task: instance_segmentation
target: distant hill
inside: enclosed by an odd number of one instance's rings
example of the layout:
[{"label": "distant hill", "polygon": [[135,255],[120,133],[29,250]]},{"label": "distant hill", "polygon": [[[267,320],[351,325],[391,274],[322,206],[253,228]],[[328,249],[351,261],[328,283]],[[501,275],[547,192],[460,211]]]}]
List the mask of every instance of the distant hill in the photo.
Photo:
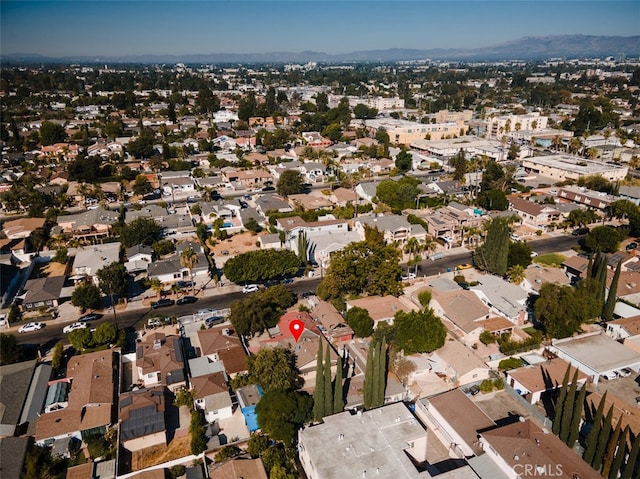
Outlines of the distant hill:
[{"label": "distant hill", "polygon": [[247,54],[227,53],[172,55],[148,55],[93,57],[86,56],[53,58],[35,54],[24,54],[6,55],[1,60],[11,63],[47,62],[58,63],[166,63],[171,64],[179,62],[193,64],[222,63],[291,63],[324,62],[334,63],[343,62],[385,62],[419,60],[425,59],[459,61],[537,60],[552,58],[581,58],[615,56],[640,57],[640,36],[622,37],[618,36],[559,35],[558,36],[526,37],[509,42],[481,48],[457,49],[393,49],[357,51],[341,54],[331,54],[313,51],[258,53]]}]

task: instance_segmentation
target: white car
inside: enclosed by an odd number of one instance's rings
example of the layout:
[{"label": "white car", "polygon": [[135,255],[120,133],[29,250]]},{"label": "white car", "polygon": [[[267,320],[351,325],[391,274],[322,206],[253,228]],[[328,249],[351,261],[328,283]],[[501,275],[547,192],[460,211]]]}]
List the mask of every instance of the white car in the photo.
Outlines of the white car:
[{"label": "white car", "polygon": [[259,290],[259,286],[256,284],[248,284],[250,285],[245,285],[242,290],[242,292],[246,294],[249,293],[256,292]]},{"label": "white car", "polygon": [[63,329],[63,333],[66,334],[78,329],[86,329],[88,325],[84,322],[76,322],[71,324],[64,327]]},{"label": "white car", "polygon": [[44,328],[44,324],[40,322],[30,322],[18,328],[19,333],[23,333],[40,330],[40,329]]},{"label": "white car", "polygon": [[510,236],[511,240],[515,241],[519,241],[521,240],[520,236],[514,233],[513,232]]},{"label": "white car", "polygon": [[416,278],[416,274],[411,272],[405,275],[401,276],[401,278],[403,281],[406,280],[414,279]]}]

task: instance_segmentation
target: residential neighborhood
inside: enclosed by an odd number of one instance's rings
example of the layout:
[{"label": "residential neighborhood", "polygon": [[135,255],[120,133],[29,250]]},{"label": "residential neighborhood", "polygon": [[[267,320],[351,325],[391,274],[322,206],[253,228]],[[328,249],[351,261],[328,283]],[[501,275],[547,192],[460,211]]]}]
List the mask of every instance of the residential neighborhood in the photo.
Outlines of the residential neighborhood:
[{"label": "residential neighborhood", "polygon": [[2,72],[0,195],[0,467],[3,477],[108,478],[510,478],[541,477],[631,479],[640,475],[640,70],[638,58],[607,58],[532,62],[347,64],[147,65],[58,64],[8,65]]}]

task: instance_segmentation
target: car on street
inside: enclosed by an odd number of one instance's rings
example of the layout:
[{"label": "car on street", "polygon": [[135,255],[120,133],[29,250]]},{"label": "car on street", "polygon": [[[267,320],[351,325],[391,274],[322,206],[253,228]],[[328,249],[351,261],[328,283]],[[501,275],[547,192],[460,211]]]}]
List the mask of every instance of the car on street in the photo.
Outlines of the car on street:
[{"label": "car on street", "polygon": [[625,246],[626,251],[634,250],[637,249],[638,245],[636,242],[632,242]]},{"label": "car on street", "polygon": [[191,281],[179,281],[175,284],[180,288],[187,289],[191,288],[195,286],[195,283]]},{"label": "car on street", "polygon": [[573,235],[571,236],[582,236],[588,234],[590,231],[591,230],[587,227],[581,227],[583,228],[578,228],[574,230],[571,234]]},{"label": "car on street", "polygon": [[43,328],[44,328],[44,323],[38,322],[30,322],[20,327],[18,331],[19,333],[23,333],[35,331],[39,330]]},{"label": "car on street", "polygon": [[66,326],[62,330],[64,334],[67,334],[75,330],[80,329],[84,329],[88,328],[86,322],[76,322]]},{"label": "car on street", "polygon": [[404,281],[417,278],[416,277],[416,274],[411,272],[410,272],[406,274],[400,277]]},{"label": "car on street", "polygon": [[530,253],[530,257],[533,258],[539,255],[538,254],[538,253],[534,251],[533,251]]},{"label": "car on street", "polygon": [[282,280],[281,283],[281,284],[285,285],[294,283],[293,282],[293,279],[291,278],[286,278]]},{"label": "car on street", "polygon": [[249,293],[256,292],[259,290],[259,286],[256,284],[248,284],[250,285],[245,285],[242,290],[243,293],[245,294]]},{"label": "car on street", "polygon": [[164,298],[152,303],[151,304],[151,309],[155,309],[163,307],[167,307],[171,306],[175,304],[175,301],[172,299]]},{"label": "car on street", "polygon": [[516,241],[516,242],[521,240],[520,236],[514,233],[512,233],[511,235],[510,233],[510,238],[512,241]]},{"label": "car on street", "polygon": [[87,322],[99,319],[102,317],[102,314],[96,313],[90,313],[80,317],[77,321],[80,322]]},{"label": "car on street", "polygon": [[171,324],[172,322],[172,317],[166,316],[168,317],[160,316],[155,316],[148,319],[147,324],[148,327],[158,327],[167,324]]},{"label": "car on street", "polygon": [[180,305],[185,304],[189,304],[194,303],[198,301],[198,298],[193,296],[185,296],[177,300],[177,304]]},{"label": "car on street", "polygon": [[473,266],[471,264],[467,263],[462,263],[464,264],[459,264],[456,269],[459,270],[464,270],[473,268]]}]

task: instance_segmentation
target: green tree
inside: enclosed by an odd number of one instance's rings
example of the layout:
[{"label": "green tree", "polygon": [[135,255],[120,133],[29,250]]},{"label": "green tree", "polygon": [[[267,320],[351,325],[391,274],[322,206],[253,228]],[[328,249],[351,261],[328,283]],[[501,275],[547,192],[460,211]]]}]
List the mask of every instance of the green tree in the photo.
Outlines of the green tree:
[{"label": "green tree", "polygon": [[397,154],[395,161],[395,165],[397,169],[401,172],[406,172],[410,170],[412,166],[412,155],[404,149]]},{"label": "green tree", "polygon": [[58,341],[54,347],[52,355],[52,359],[51,364],[52,369],[56,371],[60,369],[62,365],[62,362],[64,354],[64,346],[62,342]]},{"label": "green tree", "polygon": [[84,282],[77,285],[72,292],[71,300],[71,304],[83,310],[92,309],[101,309],[103,304],[102,296],[99,288],[91,282]]},{"label": "green tree", "polygon": [[397,181],[391,180],[384,180],[376,187],[376,196],[379,202],[386,204],[394,211],[399,212],[405,209],[415,207],[416,203],[416,198],[420,192],[417,186],[421,183],[417,179],[409,176],[404,176]]},{"label": "green tree", "polygon": [[365,374],[363,388],[363,402],[364,408],[368,410],[372,408],[375,400],[374,394],[374,374],[376,369],[375,364],[376,359],[374,343],[370,341],[367,356],[365,370]]},{"label": "green tree", "polygon": [[87,327],[82,329],[78,329],[71,331],[68,335],[68,339],[71,344],[78,350],[83,350],[88,347],[92,344],[92,335],[91,331]]},{"label": "green tree", "polygon": [[476,265],[481,269],[503,277],[506,273],[508,264],[509,242],[509,236],[510,232],[508,220],[502,217],[497,217],[492,220],[484,243],[475,250],[473,258]]},{"label": "green tree", "polygon": [[314,401],[313,414],[315,421],[320,422],[326,414],[325,415],[324,401],[325,393],[324,389],[325,385],[324,380],[323,345],[323,341],[319,340],[318,343],[317,359],[316,364],[316,370],[315,387],[313,397]]},{"label": "green tree", "polygon": [[518,264],[510,267],[507,271],[507,277],[511,283],[519,285],[524,281],[525,277],[525,268]]},{"label": "green tree", "polygon": [[[584,384],[577,395],[573,405],[573,409],[569,432],[566,443],[571,448],[573,448],[579,436],[580,427],[586,392],[587,388]],[[577,374],[575,377],[577,384]]]},{"label": "green tree", "polygon": [[140,244],[151,245],[162,238],[162,228],[154,219],[143,217],[139,217],[132,221],[120,229],[120,239],[124,247],[128,248]]},{"label": "green tree", "polygon": [[567,219],[572,226],[577,227],[584,227],[590,224],[595,222],[598,218],[596,213],[592,210],[588,209],[575,209],[570,212]]},{"label": "green tree", "polygon": [[146,176],[141,174],[136,177],[133,186],[133,191],[135,195],[143,196],[153,191],[153,187]]},{"label": "green tree", "polygon": [[231,281],[239,284],[243,283],[258,282],[262,282],[276,278],[289,277],[297,274],[301,265],[300,260],[291,250],[280,250],[266,249],[251,251],[238,255],[228,260],[223,267],[224,275]]},{"label": "green tree", "polygon": [[313,400],[306,392],[288,391],[278,389],[274,389],[266,392],[256,406],[256,412],[262,431],[268,434],[271,438],[281,441],[287,445],[291,445],[294,441],[296,432],[301,426],[309,421],[311,417]]},{"label": "green tree", "polygon": [[12,334],[8,334],[0,333],[0,365],[5,365],[20,362],[23,354],[22,347],[18,342],[16,336]]},{"label": "green tree", "polygon": [[631,479],[635,470],[638,459],[640,455],[640,434],[636,434],[636,436],[632,444],[631,450],[627,459],[627,461],[622,474],[621,479]]},{"label": "green tree", "polygon": [[603,308],[602,318],[606,321],[611,321],[613,318],[614,311],[617,299],[617,289],[620,275],[621,271],[621,265],[622,261],[619,261],[615,271],[614,275],[610,284],[608,296]]},{"label": "green tree", "polygon": [[565,400],[567,395],[570,375],[571,366],[569,365],[566,370],[561,387],[559,392],[559,396],[556,402],[553,422],[552,425],[552,431],[556,436],[560,435],[562,419],[564,412]]},{"label": "green tree", "polygon": [[494,188],[489,190],[480,192],[477,199],[477,204],[481,207],[485,209],[494,211],[496,210],[500,211],[504,211],[508,210],[509,206],[509,202],[504,191],[498,188]]},{"label": "green tree", "polygon": [[301,231],[298,235],[298,242],[297,246],[298,251],[297,252],[299,257],[302,264],[306,264],[308,261],[308,252],[309,246],[307,236],[305,231]]},{"label": "green tree", "polygon": [[268,436],[265,434],[253,432],[251,435],[247,443],[247,453],[249,453],[252,458],[257,458],[261,456],[270,446]]},{"label": "green tree", "polygon": [[331,367],[331,358],[330,354],[331,350],[331,347],[328,343],[326,351],[323,370],[324,376],[324,410],[326,415],[331,415],[333,410],[333,392],[332,388]]},{"label": "green tree", "polygon": [[207,449],[206,433],[204,425],[204,420],[203,411],[196,409],[191,412],[191,418],[189,431],[191,436],[190,446],[192,455],[198,455]]},{"label": "green tree", "polygon": [[421,352],[431,352],[443,346],[446,338],[446,329],[439,318],[431,308],[427,308],[422,311],[408,311],[410,312],[399,311],[395,314],[394,319],[395,340],[399,348],[403,350],[405,355],[409,355]]},{"label": "green tree", "polygon": [[299,171],[290,169],[283,172],[281,174],[276,185],[276,189],[279,195],[286,197],[290,195],[299,194],[304,192],[304,180],[302,175]]},{"label": "green tree", "polygon": [[117,336],[117,332],[115,327],[113,323],[109,322],[105,322],[97,326],[96,330],[93,335],[93,339],[96,344],[106,344],[111,343],[115,341]]},{"label": "green tree", "polygon": [[627,425],[622,432],[617,443],[617,449],[611,463],[610,469],[609,470],[608,479],[616,479],[618,478],[627,453],[627,437],[630,433],[630,429],[628,425]]},{"label": "green tree", "polygon": [[604,253],[612,253],[618,250],[619,244],[621,239],[619,231],[614,227],[607,225],[593,227],[584,240],[585,247],[591,252],[600,251]]},{"label": "green tree", "polygon": [[353,329],[355,336],[364,338],[372,335],[374,322],[366,309],[355,306],[349,309],[345,315],[345,319],[348,325]]},{"label": "green tree", "polygon": [[603,465],[601,475],[605,478],[609,476],[615,453],[616,449],[619,444],[619,440],[622,430],[621,426],[622,416],[620,416],[614,429],[609,439],[606,450],[605,455],[603,459]]},{"label": "green tree", "polygon": [[[189,275],[190,281],[193,277],[192,270],[197,264],[198,260],[198,256],[196,252],[190,247],[183,250],[180,254],[180,261],[181,265],[189,270]],[[195,282],[191,280],[191,284],[192,294],[195,290]]]},{"label": "green tree", "polygon": [[461,148],[458,153],[451,158],[449,163],[450,167],[454,167],[453,180],[458,181],[464,182],[465,175],[468,171],[469,167],[469,163],[466,159],[465,151]]},{"label": "green tree", "polygon": [[137,137],[129,141],[127,145],[127,152],[136,158],[148,158],[152,156],[154,152],[155,132],[148,128],[144,128]]},{"label": "green tree", "polygon": [[343,390],[342,365],[342,361],[341,356],[339,353],[338,355],[336,367],[336,375],[334,381],[333,413],[336,414],[342,412],[344,407]]},{"label": "green tree", "polygon": [[263,331],[276,325],[280,317],[286,309],[295,304],[295,297],[287,288],[282,285],[279,285],[254,293],[241,301],[237,301],[231,304],[229,319],[232,324],[240,336],[249,336]]},{"label": "green tree", "polygon": [[600,401],[593,419],[592,426],[586,439],[586,448],[583,457],[584,461],[591,465],[593,464],[594,456],[598,442],[597,441],[601,429],[607,392],[606,390]]},{"label": "green tree", "polygon": [[298,389],[301,384],[301,380],[296,364],[296,358],[294,353],[290,350],[277,347],[261,349],[256,355],[248,357],[248,371],[255,383],[259,384],[266,393],[273,390],[288,391]]},{"label": "green tree", "polygon": [[123,264],[118,262],[103,267],[96,272],[100,290],[110,298],[114,318],[115,328],[118,329],[118,325],[116,311],[117,298],[125,296],[127,281],[127,273]]},{"label": "green tree", "polygon": [[600,471],[602,466],[603,460],[612,430],[613,404],[609,409],[598,435],[596,449],[592,466],[596,471]]},{"label": "green tree", "polygon": [[66,133],[63,126],[61,124],[55,123],[48,121],[43,121],[40,127],[39,133],[40,141],[42,145],[51,145],[57,143],[64,142],[66,139]]},{"label": "green tree", "polygon": [[400,253],[398,249],[392,246],[370,241],[352,243],[333,254],[330,266],[318,288],[318,294],[322,299],[335,298],[350,294],[358,295],[366,292],[370,295],[399,295],[402,291],[402,287],[398,280],[401,275],[402,271],[399,265],[400,259]]},{"label": "green tree", "polygon": [[531,256],[532,250],[528,243],[521,241],[509,241],[509,251],[507,261],[508,268],[515,266],[520,266],[525,269],[530,265],[532,260]]},{"label": "green tree", "polygon": [[193,391],[185,388],[180,388],[176,393],[173,402],[175,406],[179,407],[183,406],[189,408],[190,412],[194,410],[194,395]]}]

